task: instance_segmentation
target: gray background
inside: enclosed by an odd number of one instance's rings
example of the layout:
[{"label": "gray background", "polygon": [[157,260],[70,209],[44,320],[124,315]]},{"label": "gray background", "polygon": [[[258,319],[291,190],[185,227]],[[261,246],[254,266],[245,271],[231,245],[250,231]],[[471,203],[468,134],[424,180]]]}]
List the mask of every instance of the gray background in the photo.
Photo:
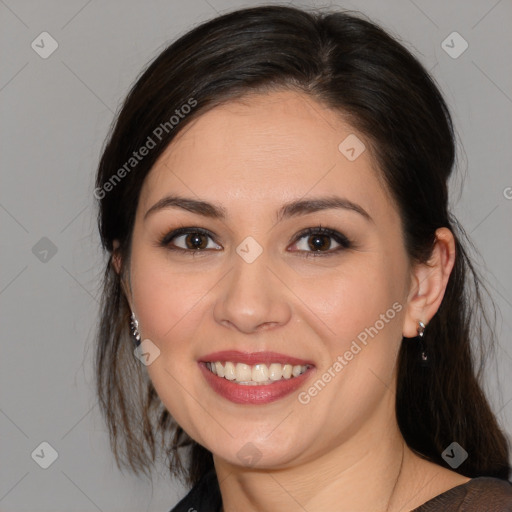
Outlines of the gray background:
[{"label": "gray background", "polygon": [[[100,417],[93,390],[91,366],[92,343],[103,260],[96,231],[93,195],[93,178],[102,144],[117,107],[143,66],[170,41],[198,23],[222,12],[261,3],[223,0],[159,1],[56,1],[0,0],[1,73],[0,78],[1,188],[0,201],[1,243],[0,300],[2,343],[0,365],[0,511],[168,511],[185,490],[166,478],[164,466],[159,465],[153,482],[118,472],[109,450],[106,429]],[[511,214],[512,210],[512,76],[509,57],[512,46],[512,1],[467,1],[366,1],[325,3],[293,2],[297,5],[338,6],[362,11],[404,40],[436,78],[450,104],[461,142],[459,154],[461,173],[467,174],[462,194],[459,179],[454,182],[453,208],[483,256],[483,269],[502,315],[498,322],[499,345],[496,363],[490,365],[486,380],[493,406],[510,437],[512,430],[511,352],[512,272]],[[51,444],[59,454],[57,460],[45,471],[30,456],[43,440]],[[454,30],[461,34],[470,46],[459,58],[451,58],[440,45]],[[40,57],[30,45],[45,30],[58,42],[58,48],[47,60]],[[460,40],[449,44],[460,50]]]}]

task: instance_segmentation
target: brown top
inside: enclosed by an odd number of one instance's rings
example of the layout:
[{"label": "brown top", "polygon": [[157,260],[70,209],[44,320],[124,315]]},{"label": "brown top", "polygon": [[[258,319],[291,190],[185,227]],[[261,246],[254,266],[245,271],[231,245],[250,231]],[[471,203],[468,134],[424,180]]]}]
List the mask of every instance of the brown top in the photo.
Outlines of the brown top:
[{"label": "brown top", "polygon": [[414,510],[413,512],[436,512],[440,511],[447,512],[512,512],[512,485],[510,482],[488,477],[479,477],[471,480],[464,484],[455,487],[433,498]]},{"label": "brown top", "polygon": [[[512,512],[512,484],[508,481],[487,477],[477,477],[464,484],[455,487],[435,497],[411,512]],[[222,504],[221,496],[215,471],[213,469],[205,474],[191,490],[170,512],[220,512]],[[340,508],[340,512],[344,509]]]}]

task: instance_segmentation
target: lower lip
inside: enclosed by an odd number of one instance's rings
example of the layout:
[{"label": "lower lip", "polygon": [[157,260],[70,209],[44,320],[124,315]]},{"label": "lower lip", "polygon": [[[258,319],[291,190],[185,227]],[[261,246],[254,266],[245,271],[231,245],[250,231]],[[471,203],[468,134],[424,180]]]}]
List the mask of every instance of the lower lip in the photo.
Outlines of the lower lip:
[{"label": "lower lip", "polygon": [[234,403],[241,404],[265,404],[276,401],[292,393],[298,389],[311,374],[313,367],[308,368],[302,375],[288,379],[282,379],[271,384],[261,385],[245,385],[237,384],[222,377],[219,377],[213,373],[206,367],[206,363],[202,362],[198,364],[208,383],[215,392]]}]

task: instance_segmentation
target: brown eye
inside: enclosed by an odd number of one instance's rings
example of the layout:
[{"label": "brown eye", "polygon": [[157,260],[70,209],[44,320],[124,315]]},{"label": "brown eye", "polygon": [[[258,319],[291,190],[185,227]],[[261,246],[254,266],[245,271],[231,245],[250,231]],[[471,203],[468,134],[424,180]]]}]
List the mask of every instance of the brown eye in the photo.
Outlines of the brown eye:
[{"label": "brown eye", "polygon": [[199,233],[195,233],[191,234],[185,235],[185,243],[188,249],[194,250],[199,249],[205,249],[208,244],[208,238],[206,235]]},{"label": "brown eye", "polygon": [[297,235],[293,244],[288,250],[296,251],[302,253],[306,256],[311,255],[331,255],[353,246],[348,238],[337,231],[328,228],[318,227],[316,228],[308,228]]},{"label": "brown eye", "polygon": [[199,228],[179,228],[164,236],[160,243],[160,245],[171,250],[193,252],[204,251],[213,249],[218,250],[223,248],[215,243],[211,234],[210,233]]},{"label": "brown eye", "polygon": [[320,251],[329,250],[331,247],[331,237],[321,234],[315,234],[317,235],[312,235],[308,237],[308,247],[313,251]]}]

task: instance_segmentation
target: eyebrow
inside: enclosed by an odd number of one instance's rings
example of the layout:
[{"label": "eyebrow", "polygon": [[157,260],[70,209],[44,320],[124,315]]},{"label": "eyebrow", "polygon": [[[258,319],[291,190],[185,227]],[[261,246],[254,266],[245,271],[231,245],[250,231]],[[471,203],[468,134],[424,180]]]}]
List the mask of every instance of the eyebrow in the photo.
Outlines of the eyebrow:
[{"label": "eyebrow", "polygon": [[363,207],[345,198],[334,196],[330,196],[324,197],[297,200],[286,204],[280,209],[277,215],[277,221],[280,221],[284,219],[328,209],[341,209],[356,212],[368,221],[372,221],[371,217]]},{"label": "eyebrow", "polygon": [[150,208],[147,211],[144,216],[144,221],[151,214],[164,209],[171,208],[179,208],[207,217],[217,219],[224,219],[226,216],[226,212],[224,208],[212,204],[204,201],[171,195],[165,197],[160,200]]},{"label": "eyebrow", "polygon": [[[276,218],[277,222],[281,221],[285,219],[328,209],[342,209],[355,212],[359,214],[368,221],[374,221],[364,208],[348,199],[337,196],[329,196],[307,199],[301,199],[290,202],[282,206],[277,213]],[[213,219],[224,219],[227,217],[225,208],[205,201],[171,195],[161,199],[150,208],[147,211],[144,216],[144,221],[150,215],[158,211],[170,208],[178,208]]]}]

